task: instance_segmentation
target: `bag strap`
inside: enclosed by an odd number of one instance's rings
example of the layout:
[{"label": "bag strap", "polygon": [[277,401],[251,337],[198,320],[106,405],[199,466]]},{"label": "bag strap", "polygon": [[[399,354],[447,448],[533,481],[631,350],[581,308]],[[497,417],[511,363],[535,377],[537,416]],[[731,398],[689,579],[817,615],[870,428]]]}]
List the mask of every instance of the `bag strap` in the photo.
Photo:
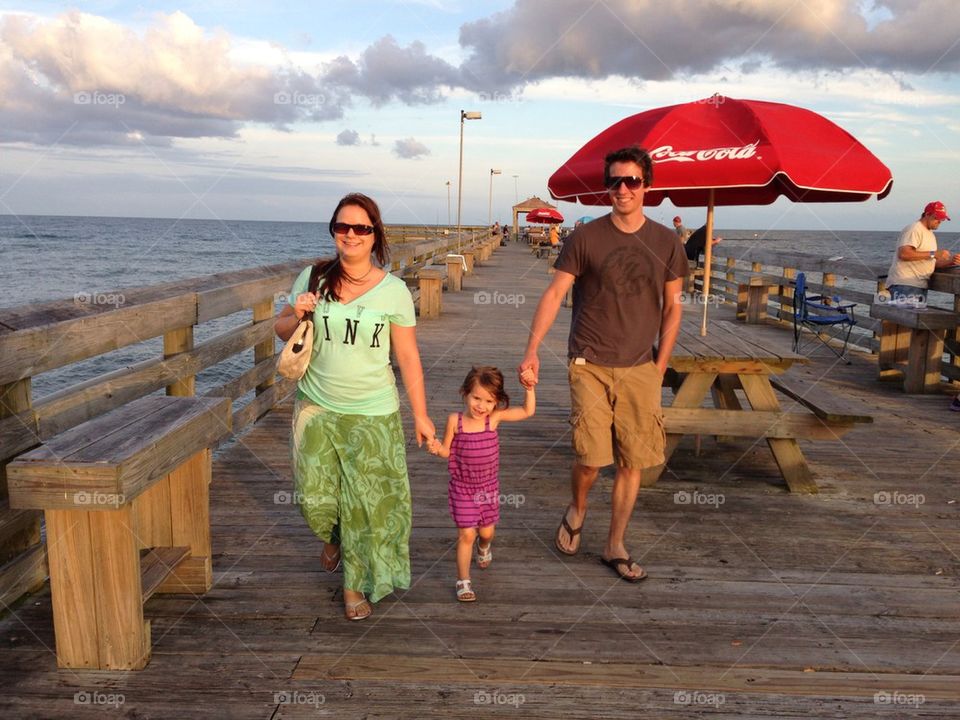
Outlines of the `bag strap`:
[{"label": "bag strap", "polygon": [[[316,293],[319,287],[320,275],[319,266],[320,268],[320,263],[314,263],[311,269],[310,279],[309,277],[307,292]],[[305,312],[300,322],[307,320],[313,320],[313,311]]]}]

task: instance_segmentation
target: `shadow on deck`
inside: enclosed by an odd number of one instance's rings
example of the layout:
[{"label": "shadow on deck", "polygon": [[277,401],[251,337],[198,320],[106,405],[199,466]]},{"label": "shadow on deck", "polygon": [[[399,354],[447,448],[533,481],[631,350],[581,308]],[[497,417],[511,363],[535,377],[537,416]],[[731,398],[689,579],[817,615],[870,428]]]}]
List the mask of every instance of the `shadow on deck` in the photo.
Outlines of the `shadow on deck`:
[{"label": "shadow on deck", "polygon": [[[642,490],[627,543],[651,576],[637,587],[617,581],[598,561],[607,523],[612,475],[605,471],[594,490],[579,556],[561,559],[553,548],[553,535],[567,498],[569,464],[565,343],[570,311],[564,308],[543,352],[537,417],[502,432],[501,483],[505,501],[491,568],[473,573],[480,602],[461,606],[454,601],[454,530],[447,511],[445,463],[412,446],[408,450],[414,510],[412,587],[380,602],[371,621],[343,621],[339,577],[321,572],[317,542],[289,502],[288,405],[272,413],[218,456],[211,499],[216,586],[205,596],[156,596],[146,605],[154,644],[149,668],[131,674],[56,670],[49,593],[31,596],[0,624],[3,717],[72,718],[93,716],[193,718],[386,718],[499,716],[549,718],[717,717],[842,718],[960,717],[960,532],[957,525],[958,423],[944,396],[908,396],[876,379],[875,359],[856,355],[850,367],[823,357],[786,375],[820,379],[819,390],[875,417],[875,422],[831,443],[801,443],[821,486],[819,496],[789,495],[766,448],[747,440],[723,445],[705,436],[697,456],[694,439],[685,439],[659,484]],[[548,266],[517,245],[501,248],[455,295],[445,294],[443,316],[419,326],[432,417],[437,424],[458,405],[457,387],[471,364],[497,364],[519,397],[514,373]],[[699,502],[676,502],[680,491]]]}]

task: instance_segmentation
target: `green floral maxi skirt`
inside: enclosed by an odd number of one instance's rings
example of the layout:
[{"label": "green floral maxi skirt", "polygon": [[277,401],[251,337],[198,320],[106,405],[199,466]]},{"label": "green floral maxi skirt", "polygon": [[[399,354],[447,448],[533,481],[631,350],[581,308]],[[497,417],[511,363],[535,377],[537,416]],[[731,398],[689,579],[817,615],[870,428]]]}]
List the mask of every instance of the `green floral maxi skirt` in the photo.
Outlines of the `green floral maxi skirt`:
[{"label": "green floral maxi skirt", "polygon": [[398,587],[407,589],[410,584],[409,542],[412,510],[403,432],[399,412],[384,416],[344,415],[324,409],[298,393],[294,404],[291,450],[296,503],[312,531],[321,539],[341,546],[345,588],[365,593],[374,603]]}]

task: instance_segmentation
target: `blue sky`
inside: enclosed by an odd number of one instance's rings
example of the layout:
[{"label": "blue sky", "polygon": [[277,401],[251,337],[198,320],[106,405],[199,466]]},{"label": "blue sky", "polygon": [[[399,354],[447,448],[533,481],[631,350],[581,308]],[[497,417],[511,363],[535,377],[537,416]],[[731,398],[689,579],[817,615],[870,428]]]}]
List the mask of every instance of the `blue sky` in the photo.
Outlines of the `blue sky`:
[{"label": "blue sky", "polygon": [[[455,222],[460,109],[480,110],[484,118],[465,125],[463,222],[487,222],[491,167],[503,172],[493,178],[493,218],[506,219],[515,197],[548,196],[546,180],[581,145],[614,122],[645,109],[700,99],[714,94],[792,103],[820,112],[861,139],[894,172],[894,190],[886,200],[849,205],[796,205],[783,200],[765,208],[718,208],[720,228],[900,229],[932,198],[960,207],[952,171],[960,154],[960,19],[951,0],[681,0],[668,4],[642,0],[519,0],[473,3],[436,0],[325,2],[87,2],[75,4],[0,2],[0,213],[105,215],[324,221],[342,193],[361,189],[380,200],[388,222],[447,222],[447,180]],[[560,209],[571,219],[597,210],[563,203]],[[667,202],[647,214],[667,222],[676,211]],[[697,225],[704,211],[683,209],[688,225]]]}]

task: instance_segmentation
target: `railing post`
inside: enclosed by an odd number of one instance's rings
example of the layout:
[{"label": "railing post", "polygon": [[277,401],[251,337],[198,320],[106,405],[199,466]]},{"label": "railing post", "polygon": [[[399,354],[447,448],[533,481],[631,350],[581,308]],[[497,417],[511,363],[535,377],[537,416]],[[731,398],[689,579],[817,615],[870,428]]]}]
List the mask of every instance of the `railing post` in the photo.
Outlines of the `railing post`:
[{"label": "railing post", "polygon": [[474,250],[463,250],[461,254],[463,255],[466,266],[465,275],[472,275],[474,267]]},{"label": "railing post", "polygon": [[[253,307],[253,323],[268,320],[274,316],[274,302],[272,297],[257,303]],[[272,334],[268,339],[254,346],[254,363],[255,365],[268,358],[272,358],[275,354],[275,341]],[[275,383],[275,374],[271,374],[264,382],[256,386],[256,394],[258,395],[265,391]]]},{"label": "railing post", "polygon": [[[874,342],[872,344],[870,349],[872,354],[874,351],[874,345],[876,345],[879,352],[879,347],[882,343],[883,333],[882,335],[883,321],[875,327],[872,334]],[[876,282],[876,290],[875,299],[881,295],[879,294],[886,290],[886,284],[882,278],[878,278]]]},{"label": "railing post", "polygon": [[[193,325],[169,331],[163,335],[163,355],[164,359],[192,350],[194,346]],[[166,387],[166,395],[171,396],[195,396],[195,376],[184,376]]]},{"label": "railing post", "polygon": [[[728,286],[724,289],[725,299],[731,301],[734,297],[736,290],[735,284],[736,280],[735,275],[735,267],[736,261],[734,257],[728,256],[725,261],[725,265],[726,269],[725,278],[728,282]],[[705,272],[709,272],[710,268],[705,268]]]},{"label": "railing post", "polygon": [[823,272],[822,277],[822,283],[824,287],[823,295],[827,302],[827,303],[832,302],[832,292],[827,292],[829,287],[831,290],[835,289],[836,277],[834,273]]},{"label": "railing post", "polygon": [[[4,571],[4,565],[10,561],[12,572],[0,572],[5,581],[0,587],[0,606],[9,605],[24,593],[38,589],[45,582],[48,572],[45,556],[39,545],[41,541],[41,517],[39,511],[18,511],[7,509],[3,511],[3,530],[0,536],[0,571]],[[0,418],[5,418],[32,409],[32,379],[28,377],[8,384],[0,384]],[[14,457],[2,457],[6,454],[0,448],[0,498],[8,498],[6,466]]]},{"label": "railing post", "polygon": [[[795,280],[797,272],[796,268],[784,268],[783,270],[783,276],[785,280],[783,287],[783,298],[780,303],[780,308],[778,312],[778,320],[783,321],[792,322],[793,308],[794,288],[788,281]],[[790,302],[790,311],[785,311],[785,301],[787,298]]]},{"label": "railing post", "polygon": [[[956,328],[947,332],[947,336],[951,341],[948,347],[949,357],[950,364],[955,367],[960,367],[960,355],[956,352],[960,347],[960,328]],[[954,295],[954,302],[953,304],[954,312],[960,314],[960,295]]]}]

